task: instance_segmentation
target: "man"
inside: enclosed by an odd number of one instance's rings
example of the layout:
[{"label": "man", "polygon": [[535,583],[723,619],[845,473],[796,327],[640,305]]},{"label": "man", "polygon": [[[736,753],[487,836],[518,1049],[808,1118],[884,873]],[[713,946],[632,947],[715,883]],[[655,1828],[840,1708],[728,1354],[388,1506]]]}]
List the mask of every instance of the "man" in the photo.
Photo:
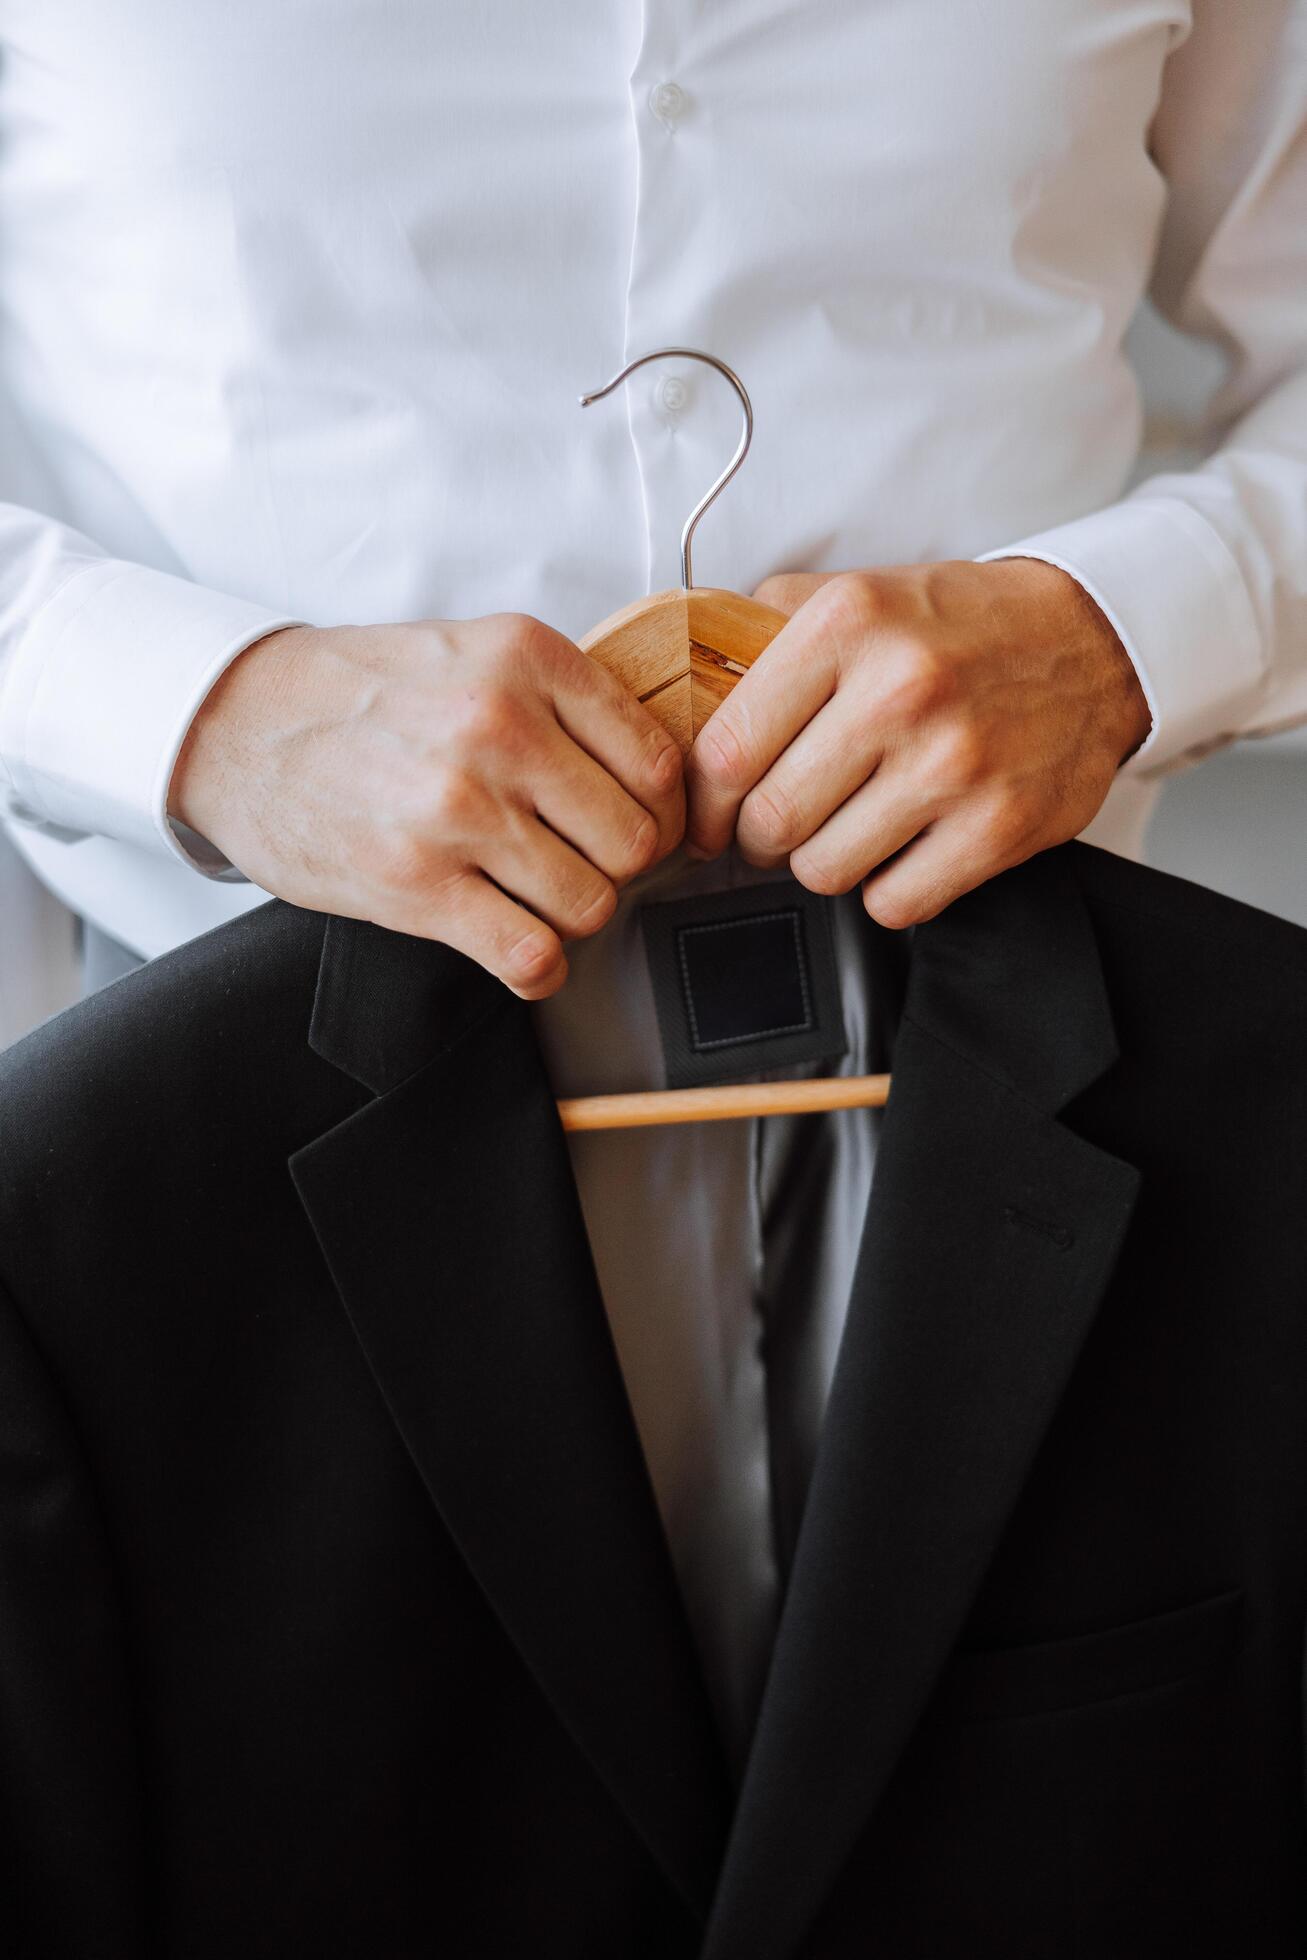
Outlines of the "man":
[{"label": "man", "polygon": [[[1017,4],[584,7],[266,2],[260,8],[1,4],[5,373],[22,440],[0,531],[0,747],[15,835],[39,872],[130,959],[157,953],[269,893],[449,943],[534,1003],[557,1089],[638,1085],[659,1060],[617,1013],[636,967],[619,930],[633,902],[786,879],[908,929],[1004,868],[1073,835],[1135,853],[1160,776],[1223,742],[1307,716],[1307,28],[1301,0],[1017,0]],[[605,1295],[726,1731],[745,1749],[787,1556],[774,1509],[797,1511],[871,1167],[868,1131],[834,1126],[800,1204],[794,1143],[679,1135],[574,1158]],[[707,374],[675,362],[583,417],[575,400],[630,357],[669,343],[707,348],[739,368],[758,412],[749,464],[702,529],[700,577],[777,603],[793,620],[702,733],[684,769],[654,722],[576,650],[574,637],[640,592],[673,582],[679,524],[730,453],[737,405]],[[1224,444],[1203,467],[1120,494],[1138,448],[1138,399],[1120,341],[1147,285],[1166,312],[1228,350]],[[788,1493],[774,1443],[778,1389],[752,1365],[756,1300],[817,1260],[808,1342],[821,1346]],[[650,1237],[669,1244],[688,1188],[708,1196],[678,1248],[690,1287],[683,1328],[647,1352]],[[876,1051],[877,983],[853,970],[847,929],[837,940],[850,1068]],[[713,1296],[708,1271],[735,1275],[736,1297]],[[722,1339],[700,1338],[710,1296]]]}]

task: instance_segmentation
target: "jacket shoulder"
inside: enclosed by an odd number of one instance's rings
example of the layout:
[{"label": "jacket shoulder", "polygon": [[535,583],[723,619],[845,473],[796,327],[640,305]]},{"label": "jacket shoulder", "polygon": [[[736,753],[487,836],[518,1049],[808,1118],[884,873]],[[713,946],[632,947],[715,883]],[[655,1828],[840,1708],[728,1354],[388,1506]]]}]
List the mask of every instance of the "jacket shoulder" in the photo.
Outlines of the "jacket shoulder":
[{"label": "jacket shoulder", "polygon": [[[0,1192],[20,1167],[94,1147],[103,1154],[116,1136],[127,1140],[176,1128],[187,1112],[202,1121],[205,1106],[242,1081],[265,1088],[302,1053],[313,1061],[306,1045],[324,927],[324,916],[273,900],[149,962],[42,1024],[0,1056]],[[229,1067],[239,1053],[245,1066]]]},{"label": "jacket shoulder", "polygon": [[1116,908],[1152,919],[1171,933],[1214,941],[1247,960],[1287,967],[1307,976],[1307,929],[1282,917],[1181,876],[1130,859],[1102,847],[1075,840],[1062,847],[1067,853],[1091,910]]}]

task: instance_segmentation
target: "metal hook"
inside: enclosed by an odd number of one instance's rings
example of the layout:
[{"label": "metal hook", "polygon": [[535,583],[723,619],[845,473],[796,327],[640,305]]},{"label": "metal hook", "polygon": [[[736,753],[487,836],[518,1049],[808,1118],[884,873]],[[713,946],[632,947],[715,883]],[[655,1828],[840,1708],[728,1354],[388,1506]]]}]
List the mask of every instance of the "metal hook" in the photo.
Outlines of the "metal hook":
[{"label": "metal hook", "polygon": [[689,516],[683,529],[681,540],[681,585],[687,592],[692,588],[691,549],[692,534],[700,518],[741,465],[750,445],[753,426],[753,413],[748,393],[738,376],[728,365],[713,355],[692,348],[672,347],[657,350],[631,361],[605,385],[579,397],[580,405],[587,406],[608,394],[638,368],[649,362],[667,358],[689,358],[707,363],[723,375],[735,389],[743,408],[743,428],[739,444],[729,464]]}]

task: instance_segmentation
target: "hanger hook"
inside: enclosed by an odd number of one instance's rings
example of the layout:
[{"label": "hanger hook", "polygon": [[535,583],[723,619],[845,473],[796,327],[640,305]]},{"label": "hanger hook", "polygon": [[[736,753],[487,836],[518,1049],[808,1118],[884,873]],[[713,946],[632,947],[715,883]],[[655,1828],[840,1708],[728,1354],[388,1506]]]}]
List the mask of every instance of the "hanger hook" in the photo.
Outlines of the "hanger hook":
[{"label": "hanger hook", "polygon": [[579,397],[580,405],[587,406],[607,395],[637,369],[648,362],[669,358],[689,358],[707,363],[724,376],[736,391],[743,409],[743,424],[741,438],[732,459],[687,519],[681,535],[681,586],[688,592],[692,587],[691,543],[694,530],[700,518],[741,465],[750,445],[753,427],[753,413],[748,393],[737,374],[725,363],[711,354],[687,347],[668,347],[646,354],[631,361],[603,386]]}]

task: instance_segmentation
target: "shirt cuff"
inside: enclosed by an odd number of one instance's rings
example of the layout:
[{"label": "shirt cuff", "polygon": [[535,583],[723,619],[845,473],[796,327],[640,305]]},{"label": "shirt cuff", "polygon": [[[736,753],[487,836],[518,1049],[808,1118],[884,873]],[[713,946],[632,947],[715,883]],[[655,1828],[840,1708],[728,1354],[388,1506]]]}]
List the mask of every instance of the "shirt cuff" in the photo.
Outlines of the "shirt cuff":
[{"label": "shirt cuff", "polygon": [[8,815],[65,839],[100,834],[166,853],[211,877],[233,876],[232,866],[213,847],[171,823],[165,807],[174,763],[192,719],[220,674],[240,652],[265,634],[303,621],[152,568],[109,559],[84,566],[63,584],[33,617],[9,660],[0,694],[0,750],[8,779]]},{"label": "shirt cuff", "polygon": [[1017,556],[1037,558],[1057,566],[1077,580],[1114,627],[1135,669],[1152,716],[1152,728],[1141,745],[1123,762],[1117,774],[1148,775],[1184,767],[1235,738],[1267,678],[1256,617],[1239,569],[1223,539],[1204,517],[1180,500],[1132,496],[1104,509],[980,556],[976,563]]}]

